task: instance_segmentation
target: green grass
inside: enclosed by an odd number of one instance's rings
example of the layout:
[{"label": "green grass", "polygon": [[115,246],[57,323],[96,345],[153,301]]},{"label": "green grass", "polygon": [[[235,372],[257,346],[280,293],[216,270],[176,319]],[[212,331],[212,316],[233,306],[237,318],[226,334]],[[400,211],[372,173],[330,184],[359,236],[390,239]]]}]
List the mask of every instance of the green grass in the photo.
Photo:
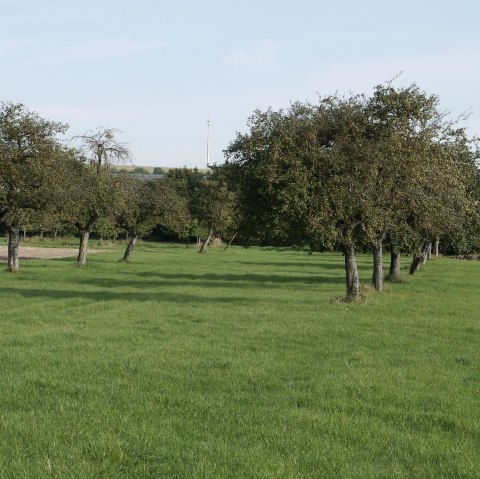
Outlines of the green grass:
[{"label": "green grass", "polygon": [[[115,251],[90,256],[87,268],[77,268],[74,260],[24,261],[18,276],[0,272],[0,478],[480,478],[480,263],[445,259],[430,262],[413,278],[388,286],[383,294],[368,292],[366,305],[349,305],[335,300],[344,290],[342,259],[339,254],[314,254],[288,249],[215,249],[202,256],[180,245],[144,243],[135,251],[132,264],[118,263],[123,245],[114,245]],[[359,260],[362,280],[368,284],[371,259],[362,255]]]}]

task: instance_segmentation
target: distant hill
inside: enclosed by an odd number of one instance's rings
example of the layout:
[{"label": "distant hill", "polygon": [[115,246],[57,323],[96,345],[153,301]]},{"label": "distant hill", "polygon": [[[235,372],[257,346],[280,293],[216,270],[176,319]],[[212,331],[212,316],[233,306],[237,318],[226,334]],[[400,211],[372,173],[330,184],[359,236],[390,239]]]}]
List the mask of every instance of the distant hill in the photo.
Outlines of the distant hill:
[{"label": "distant hill", "polygon": [[[161,166],[157,167],[153,166],[128,165],[116,165],[112,167],[112,171],[120,171],[124,170],[129,171],[133,171],[137,169],[139,173],[145,173],[153,174],[155,168],[161,168],[165,173],[171,169],[180,168],[178,167],[167,167]],[[199,172],[206,173],[210,170],[206,168],[198,168]],[[192,167],[188,169],[193,169]]]}]

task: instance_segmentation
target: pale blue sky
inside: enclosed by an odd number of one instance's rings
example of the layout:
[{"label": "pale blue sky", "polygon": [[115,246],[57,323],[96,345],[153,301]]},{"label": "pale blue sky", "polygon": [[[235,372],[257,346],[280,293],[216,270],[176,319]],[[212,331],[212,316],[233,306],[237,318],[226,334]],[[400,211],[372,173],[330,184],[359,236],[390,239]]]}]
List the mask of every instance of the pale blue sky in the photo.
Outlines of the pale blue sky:
[{"label": "pale blue sky", "polygon": [[120,0],[0,0],[0,100],[21,102],[48,118],[70,123],[69,135],[76,135],[99,126],[117,128],[123,131],[119,138],[129,144],[138,165],[205,167],[207,118],[211,118],[211,161],[223,163],[222,151],[235,136],[235,131],[245,131],[247,118],[255,108],[286,107],[293,101],[316,100],[317,96],[340,92],[371,92],[374,86],[404,72],[396,82],[398,86],[416,83],[425,91],[440,95],[443,108],[457,115],[467,110],[473,111],[467,123],[472,134],[480,132],[480,4],[477,0],[411,0],[395,1],[357,0],[318,1],[308,0],[206,1]]}]

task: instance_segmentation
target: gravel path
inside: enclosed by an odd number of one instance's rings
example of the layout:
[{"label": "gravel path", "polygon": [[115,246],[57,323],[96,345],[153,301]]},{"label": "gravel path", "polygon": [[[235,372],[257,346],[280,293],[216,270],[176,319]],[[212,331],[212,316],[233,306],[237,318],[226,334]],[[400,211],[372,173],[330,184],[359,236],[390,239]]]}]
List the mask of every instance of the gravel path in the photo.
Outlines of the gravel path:
[{"label": "gravel path", "polygon": [[[30,247],[23,247],[21,246],[19,251],[20,259],[56,259],[60,258],[73,257],[78,255],[78,249],[68,248],[52,248]],[[0,261],[7,261],[7,246],[0,246]],[[90,254],[99,253],[99,250],[93,250],[89,249],[88,252]]]}]

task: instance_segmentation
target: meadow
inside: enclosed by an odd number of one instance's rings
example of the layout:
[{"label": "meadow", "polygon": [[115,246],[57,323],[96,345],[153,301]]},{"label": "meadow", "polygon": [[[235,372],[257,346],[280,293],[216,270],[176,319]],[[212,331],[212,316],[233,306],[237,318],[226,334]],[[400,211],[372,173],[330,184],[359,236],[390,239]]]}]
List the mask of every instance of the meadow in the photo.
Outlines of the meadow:
[{"label": "meadow", "polygon": [[[385,293],[368,292],[365,304],[345,304],[335,299],[344,293],[343,258],[338,253],[310,254],[301,249],[251,248],[210,249],[204,256],[183,245],[144,242],[134,251],[132,264],[118,263],[124,244],[109,245],[107,252],[90,256],[88,267],[78,268],[74,259],[22,261],[20,274],[7,274],[0,264],[0,478],[5,479],[34,478],[303,478],[480,478],[480,263],[443,258],[431,261],[414,277],[386,286]],[[369,256],[359,256],[361,280],[368,285],[371,273]]]}]

